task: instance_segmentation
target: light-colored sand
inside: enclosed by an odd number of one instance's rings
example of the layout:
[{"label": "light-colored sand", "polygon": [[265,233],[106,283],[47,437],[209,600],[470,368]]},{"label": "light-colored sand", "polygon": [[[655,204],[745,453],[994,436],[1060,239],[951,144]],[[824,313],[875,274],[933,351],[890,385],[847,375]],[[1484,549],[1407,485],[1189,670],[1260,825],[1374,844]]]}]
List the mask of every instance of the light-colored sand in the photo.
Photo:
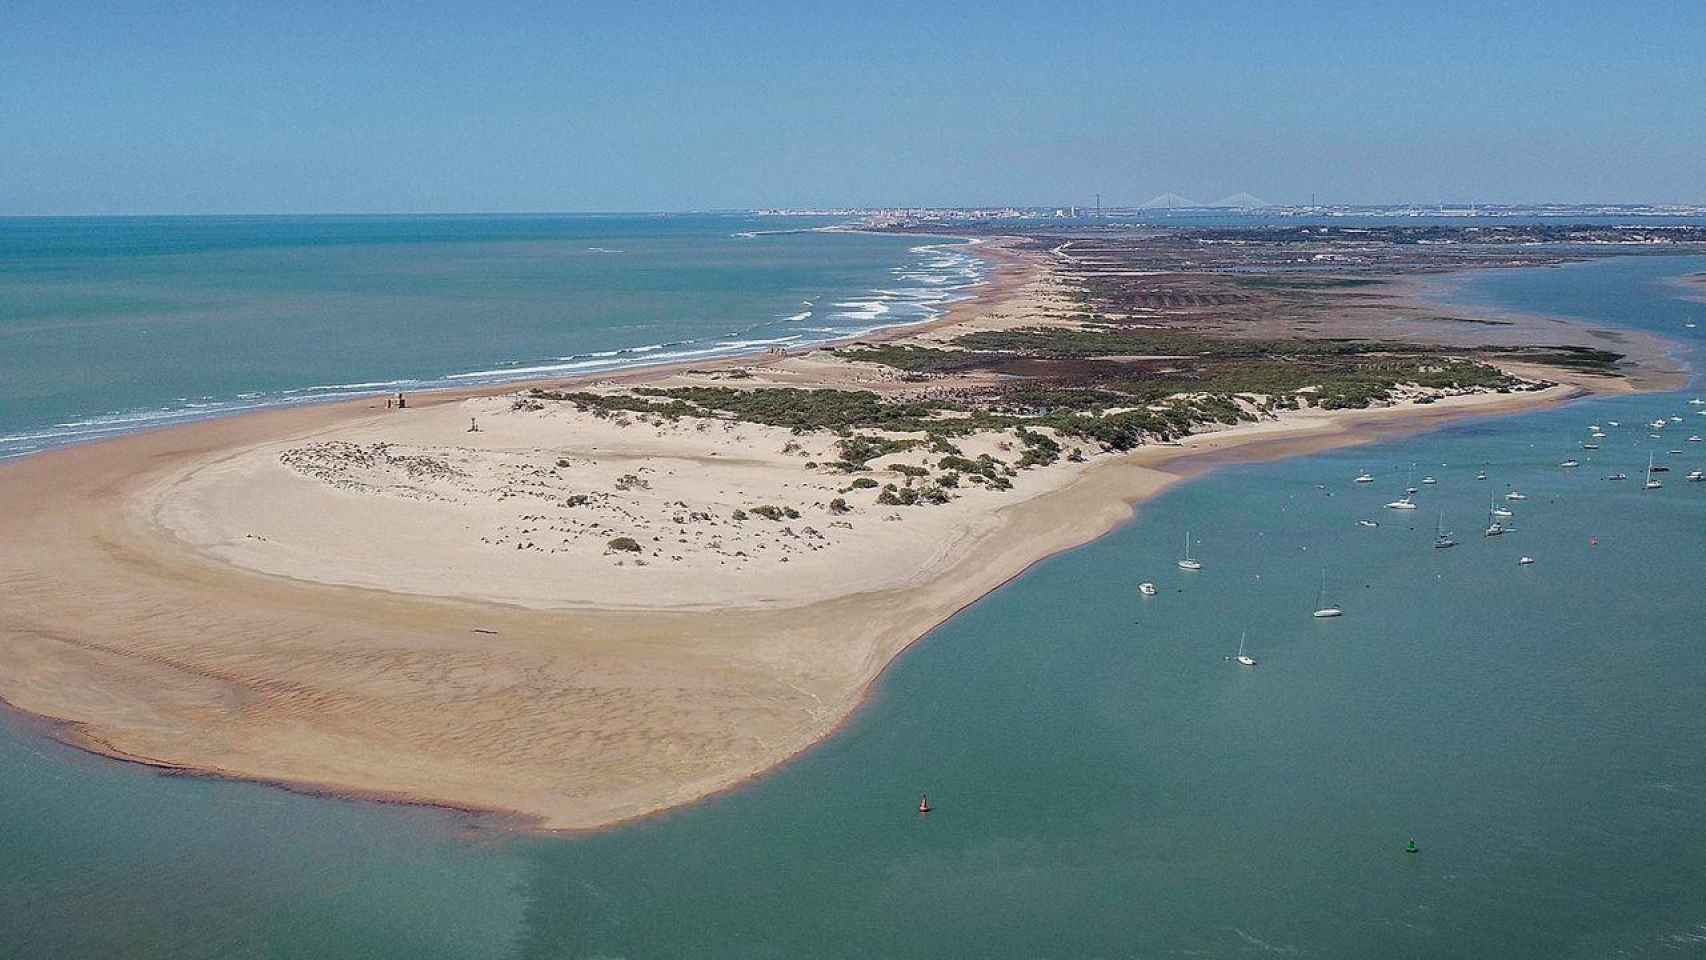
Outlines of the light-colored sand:
[{"label": "light-colored sand", "polygon": [[[261,413],[52,452],[0,467],[0,697],[23,710],[67,721],[66,739],[120,757],[338,792],[515,813],[550,828],[594,827],[691,800],[765,770],[821,738],[844,720],[889,661],[930,627],[1043,557],[1094,538],[1129,516],[1130,505],[1221,459],[1288,455],[1561,400],[1580,388],[1566,385],[1532,393],[1447,398],[1431,405],[1336,413],[1305,412],[1166,445],[1019,472],[1006,493],[965,487],[945,506],[884,507],[823,468],[833,437],[706,420],[615,423],[557,404],[530,411],[491,391],[419,399],[404,412],[371,401]],[[749,364],[762,383],[863,383],[891,394],[923,389],[879,368],[829,362],[820,356]],[[979,315],[996,324],[1057,310],[1046,274],[1021,271]],[[666,371],[643,376],[701,383],[728,373]],[[762,503],[800,514],[773,521],[750,515]],[[988,436],[962,446],[1013,459]],[[608,549],[621,535],[642,545],[640,555]],[[921,453],[902,453],[878,462],[922,463]],[[852,506],[844,516],[827,509],[837,495]]]}]

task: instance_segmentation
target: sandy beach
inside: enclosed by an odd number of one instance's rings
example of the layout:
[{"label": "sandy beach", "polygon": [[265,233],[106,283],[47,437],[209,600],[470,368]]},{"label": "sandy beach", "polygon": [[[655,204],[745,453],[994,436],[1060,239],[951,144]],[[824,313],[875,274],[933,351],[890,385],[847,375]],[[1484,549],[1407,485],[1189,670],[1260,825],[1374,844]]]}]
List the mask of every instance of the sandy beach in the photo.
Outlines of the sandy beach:
[{"label": "sandy beach", "polygon": [[[967,483],[939,506],[883,504],[881,487],[833,470],[836,436],[727,419],[598,413],[507,387],[420,395],[399,411],[376,399],[260,412],[49,452],[0,467],[0,581],[8,601],[0,625],[0,699],[54,722],[64,740],[125,760],[341,794],[508,814],[544,829],[589,829],[656,812],[741,783],[809,747],[843,723],[892,659],[932,627],[1042,558],[1096,538],[1129,517],[1132,506],[1219,462],[1296,455],[1631,387],[1627,380],[1511,366],[1509,373],[1552,384],[1521,392],[1411,398],[1366,411],[1303,409],[1121,454],[1097,450],[1011,473],[1010,489]],[[581,383],[583,390],[614,392],[634,386],[854,387],[900,398],[924,388],[888,368],[838,359],[823,351],[636,372]],[[1074,308],[1045,262],[992,243],[998,280],[934,325],[886,334],[927,344],[949,332],[1061,322]],[[872,475],[887,484],[935,458],[917,447],[871,459]],[[966,458],[1015,459],[1009,440],[979,433],[961,443]]]}]

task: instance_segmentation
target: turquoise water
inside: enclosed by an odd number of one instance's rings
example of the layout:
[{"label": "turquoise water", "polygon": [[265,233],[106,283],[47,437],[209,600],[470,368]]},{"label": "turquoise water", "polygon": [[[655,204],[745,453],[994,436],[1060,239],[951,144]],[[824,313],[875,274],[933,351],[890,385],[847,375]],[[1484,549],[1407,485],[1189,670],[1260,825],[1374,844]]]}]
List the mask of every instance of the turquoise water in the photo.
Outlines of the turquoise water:
[{"label": "turquoise water", "polygon": [[[895,664],[848,730],[753,787],[641,823],[584,838],[509,836],[452,814],[297,796],[265,787],[161,776],[60,748],[12,722],[0,730],[0,955],[86,957],[1101,957],[1207,955],[1598,957],[1669,955],[1706,946],[1706,746],[1700,623],[1706,618],[1706,485],[1681,481],[1706,455],[1680,438],[1706,428],[1682,394],[1594,401],[1321,456],[1220,470],[1144,506],[1130,525],[1045,563],[942,626]],[[1706,267],[1704,260],[1635,259],[1479,278],[1465,296],[1682,334],[1685,318],[1706,321],[1706,306],[1671,299],[1660,278]],[[1524,492],[1509,536],[1481,539],[1488,498],[1512,486]],[[1411,465],[1438,478],[1410,516],[1383,510]],[[1661,492],[1599,478],[1644,469],[1650,448],[1675,466]],[[1206,569],[1190,577],[1172,566],[1187,526]],[[1588,422],[1622,421],[1597,453],[1578,449]],[[1311,619],[1323,568],[1342,620]],[[1640,423],[1674,413],[1687,419],[1654,444]],[[1226,663],[1244,630],[1260,668]],[[1464,543],[1431,549],[1440,515]],[[926,819],[913,812],[921,789],[937,807]],[[1146,601],[1133,588],[1146,578],[1162,588]]]},{"label": "turquoise water", "polygon": [[634,364],[703,358],[847,336],[879,326],[928,320],[982,277],[983,265],[958,242],[816,231],[830,220],[732,215],[645,216],[92,218],[0,220],[0,458],[127,430],[257,406],[368,393],[616,369]]}]

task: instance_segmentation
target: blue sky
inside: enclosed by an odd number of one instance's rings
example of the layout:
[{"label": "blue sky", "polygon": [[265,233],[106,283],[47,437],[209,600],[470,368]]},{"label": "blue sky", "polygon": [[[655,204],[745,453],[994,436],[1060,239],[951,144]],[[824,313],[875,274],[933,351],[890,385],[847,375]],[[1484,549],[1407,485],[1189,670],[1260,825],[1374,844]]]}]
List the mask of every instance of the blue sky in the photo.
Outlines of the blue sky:
[{"label": "blue sky", "polygon": [[1208,200],[1243,189],[1272,200],[1706,201],[1706,3],[1196,2],[1166,3],[675,3],[76,3],[8,0],[0,14],[0,214],[668,210],[794,205],[957,205],[1139,202],[1166,190]]}]

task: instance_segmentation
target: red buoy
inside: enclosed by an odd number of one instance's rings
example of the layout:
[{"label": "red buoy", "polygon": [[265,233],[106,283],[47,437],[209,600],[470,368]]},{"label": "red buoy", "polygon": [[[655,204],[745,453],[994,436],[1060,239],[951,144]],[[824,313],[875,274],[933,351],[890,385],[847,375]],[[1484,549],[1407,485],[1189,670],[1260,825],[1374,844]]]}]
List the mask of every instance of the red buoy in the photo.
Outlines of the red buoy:
[{"label": "red buoy", "polygon": [[930,812],[932,808],[928,801],[927,794],[921,794],[921,797],[918,809],[920,814],[926,814]]}]

